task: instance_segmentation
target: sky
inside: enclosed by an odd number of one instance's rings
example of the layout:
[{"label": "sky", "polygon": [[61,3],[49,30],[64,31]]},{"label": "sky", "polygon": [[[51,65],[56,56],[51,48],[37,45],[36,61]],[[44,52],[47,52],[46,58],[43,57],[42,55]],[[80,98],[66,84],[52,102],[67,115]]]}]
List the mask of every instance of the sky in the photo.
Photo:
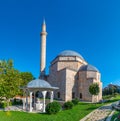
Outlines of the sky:
[{"label": "sky", "polygon": [[40,39],[41,25],[43,21],[43,18],[45,18],[47,29],[47,49],[46,72],[49,73],[49,69],[50,63],[61,51],[66,50],[73,50],[81,54],[84,59],[90,64],[98,68],[101,73],[101,80],[103,83],[103,87],[104,87],[111,83],[120,85],[120,0],[59,0],[1,0],[0,3],[0,59],[14,59],[14,67],[22,72],[31,72],[34,76],[34,77],[38,78],[40,73]]}]

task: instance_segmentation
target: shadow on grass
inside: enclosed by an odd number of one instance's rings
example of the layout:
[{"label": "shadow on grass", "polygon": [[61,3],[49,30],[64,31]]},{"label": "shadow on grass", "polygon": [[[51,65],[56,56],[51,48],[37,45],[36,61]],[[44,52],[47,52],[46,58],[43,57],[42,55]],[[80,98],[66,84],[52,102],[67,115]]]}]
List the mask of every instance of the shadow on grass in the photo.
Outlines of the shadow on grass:
[{"label": "shadow on grass", "polygon": [[93,110],[98,108],[96,107],[91,107],[87,108],[87,110]]},{"label": "shadow on grass", "polygon": [[77,105],[91,105],[93,103],[87,103],[81,102]]}]

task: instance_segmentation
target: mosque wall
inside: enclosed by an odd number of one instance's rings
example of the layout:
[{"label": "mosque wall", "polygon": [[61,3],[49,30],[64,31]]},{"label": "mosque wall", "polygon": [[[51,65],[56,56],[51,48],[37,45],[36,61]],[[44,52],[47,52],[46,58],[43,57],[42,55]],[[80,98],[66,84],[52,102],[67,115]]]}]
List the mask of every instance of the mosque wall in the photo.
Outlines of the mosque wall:
[{"label": "mosque wall", "polygon": [[66,84],[65,88],[66,86],[65,93],[65,101],[73,100],[72,99],[72,95],[73,97],[72,93],[74,93],[74,99],[77,95],[76,91],[77,93],[77,86],[75,78],[75,76],[77,72],[69,69],[66,69]]},{"label": "mosque wall", "polygon": [[[64,100],[65,100],[65,93],[66,79],[66,70],[64,69],[60,71],[58,71],[56,70],[56,66],[58,64],[53,65],[51,65],[53,66],[49,68],[53,70],[50,70],[51,73],[50,74],[48,78],[48,81],[52,86],[59,87],[59,89],[54,91],[54,95],[55,99]],[[59,96],[58,94],[59,92]]]},{"label": "mosque wall", "polygon": [[[91,79],[87,80],[86,75],[87,75],[85,71],[81,72],[79,72],[79,77],[78,81],[79,87],[78,89],[79,95],[80,100],[91,101],[92,100],[92,96],[89,92],[89,87],[93,82],[93,80]],[[80,96],[81,95],[83,96]]]},{"label": "mosque wall", "polygon": [[58,62],[58,69],[57,67],[58,71],[65,68],[70,68],[71,69],[78,70],[79,67],[78,66],[77,62],[68,61],[70,62],[66,61],[67,62],[63,61],[59,61],[61,62]]},{"label": "mosque wall", "polygon": [[[79,95],[80,98],[80,94],[81,92],[82,96],[81,100],[86,101],[93,101],[91,102],[97,101],[97,102],[102,99],[102,83],[100,81],[100,73],[96,72],[86,71],[83,71],[79,72],[78,89]],[[98,83],[98,84],[100,88],[100,92],[98,96],[96,97],[97,96],[92,96],[89,91],[89,86],[94,83]]]}]

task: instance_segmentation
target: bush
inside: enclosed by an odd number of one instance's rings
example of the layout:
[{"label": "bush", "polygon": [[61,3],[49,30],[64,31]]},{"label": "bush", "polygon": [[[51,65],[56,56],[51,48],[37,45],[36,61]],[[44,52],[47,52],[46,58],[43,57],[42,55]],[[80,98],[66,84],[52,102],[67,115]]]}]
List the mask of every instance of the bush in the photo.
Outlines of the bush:
[{"label": "bush", "polygon": [[77,98],[76,98],[72,100],[72,102],[75,106],[76,105],[79,103],[79,99]]},{"label": "bush", "polygon": [[104,101],[105,100],[108,100],[112,98],[114,96],[112,95],[105,95],[107,96],[103,96]]},{"label": "bush", "polygon": [[5,102],[1,102],[0,104],[0,108],[6,108],[7,106],[7,102],[3,101]]},{"label": "bush", "polygon": [[46,109],[46,113],[50,114],[54,114],[58,113],[61,109],[61,105],[57,102],[54,102],[47,104]]},{"label": "bush", "polygon": [[15,97],[12,103],[12,105],[21,105],[22,104],[22,100],[21,99],[17,99]]},{"label": "bush", "polygon": [[66,102],[64,104],[64,109],[72,109],[72,108],[74,104],[70,101]]}]

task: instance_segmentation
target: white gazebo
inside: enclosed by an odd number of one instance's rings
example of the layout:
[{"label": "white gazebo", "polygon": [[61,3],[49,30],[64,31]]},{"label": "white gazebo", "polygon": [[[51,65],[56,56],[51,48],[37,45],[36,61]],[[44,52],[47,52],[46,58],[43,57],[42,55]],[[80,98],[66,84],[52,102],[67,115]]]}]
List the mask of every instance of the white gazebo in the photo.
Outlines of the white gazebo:
[{"label": "white gazebo", "polygon": [[[50,102],[53,102],[53,97],[54,93],[53,95],[53,90],[60,89],[57,87],[53,87],[46,81],[42,79],[36,79],[31,81],[26,85],[28,86],[22,87],[20,88],[23,89],[24,93],[23,104],[23,110],[30,111],[28,112],[33,112],[33,110],[38,111],[45,112],[45,105],[46,107],[45,101],[47,92],[51,93],[50,94]],[[36,101],[36,92],[39,92],[37,91],[42,92],[43,98],[43,103],[40,102],[39,99]]]}]

